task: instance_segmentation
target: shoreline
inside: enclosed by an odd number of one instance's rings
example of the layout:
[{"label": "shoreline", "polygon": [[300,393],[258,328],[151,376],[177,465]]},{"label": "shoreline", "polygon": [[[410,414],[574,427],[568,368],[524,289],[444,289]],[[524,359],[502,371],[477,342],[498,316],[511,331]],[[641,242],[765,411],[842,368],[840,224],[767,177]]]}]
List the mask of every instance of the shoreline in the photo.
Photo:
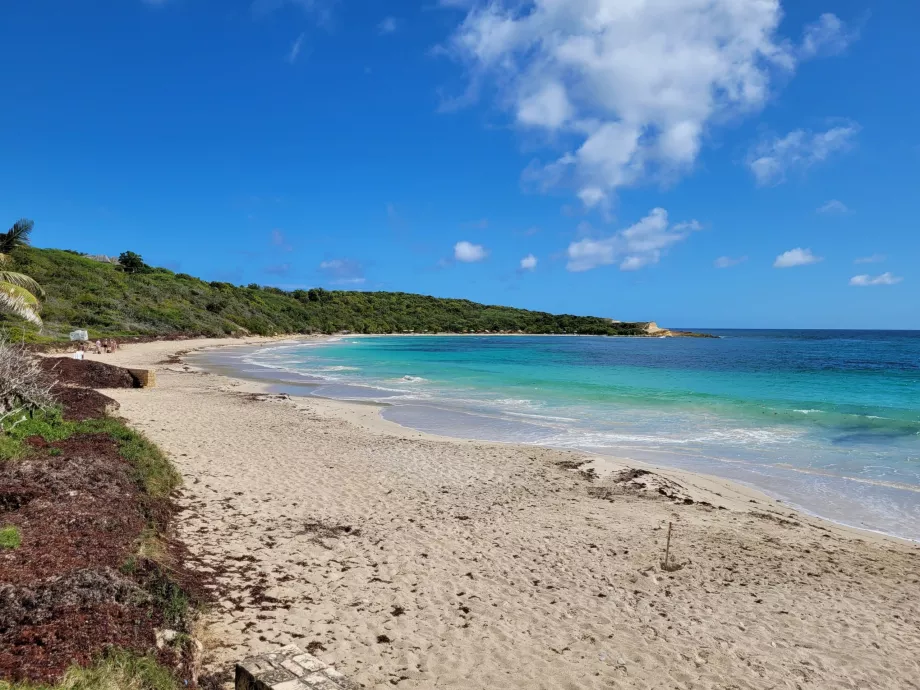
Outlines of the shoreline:
[{"label": "shoreline", "polygon": [[[307,647],[367,687],[453,688],[498,687],[651,687],[658,683],[720,687],[749,672],[751,658],[760,666],[754,688],[790,682],[804,668],[818,681],[846,688],[845,677],[879,688],[918,674],[911,647],[920,643],[920,633],[906,622],[920,615],[913,592],[920,556],[917,544],[820,520],[731,481],[624,459],[590,458],[584,452],[437,437],[379,418],[380,406],[274,395],[252,382],[199,371],[177,359],[176,352],[285,339],[178,341],[143,344],[91,359],[157,369],[158,389],[113,391],[125,417],[170,454],[185,476],[179,533],[196,555],[212,565],[226,590],[220,606],[207,618],[212,663],[219,666],[293,642]],[[673,572],[660,567],[668,523],[675,525]],[[832,590],[839,609],[862,622],[854,633],[825,603]],[[834,660],[841,640],[849,640],[848,660]],[[810,667],[802,667],[797,649],[809,648]],[[871,640],[881,640],[887,652],[882,664]]]},{"label": "shoreline", "polygon": [[[711,482],[724,482],[739,489],[756,494],[760,499],[786,511],[793,511],[834,526],[866,536],[882,537],[909,544],[920,544],[920,538],[913,538],[866,526],[861,526],[835,519],[787,498],[779,491],[779,497],[766,489],[741,479],[668,463],[666,459],[660,463],[652,459],[642,459],[626,455],[605,452],[589,448],[563,447],[537,443],[527,443],[511,440],[471,438],[427,432],[385,417],[384,412],[400,405],[383,401],[335,398],[306,392],[324,384],[320,382],[305,382],[295,378],[286,378],[284,372],[257,366],[262,374],[244,372],[230,364],[210,362],[205,364],[195,363],[193,367],[255,384],[251,391],[292,395],[295,399],[323,400],[343,404],[346,411],[352,405],[374,408],[377,421],[392,432],[403,430],[420,433],[423,438],[448,442],[490,443],[522,448],[540,447],[546,450],[575,453],[594,458],[598,463],[620,468],[639,468],[677,479],[704,478]],[[920,486],[865,479],[801,467],[787,466],[775,468],[780,471],[883,489],[920,493]],[[377,335],[357,336],[315,336],[303,338],[298,342],[328,342],[347,337],[389,337]],[[645,450],[646,455],[681,458],[678,452],[663,449]],[[457,411],[434,403],[418,402],[419,406],[451,412]],[[195,351],[200,354],[208,350],[219,351],[222,347],[201,347]],[[738,463],[730,459],[714,456],[709,459],[725,463]],[[290,341],[290,347],[297,347],[298,339],[283,339],[279,344]],[[448,333],[441,337],[453,337]]]}]

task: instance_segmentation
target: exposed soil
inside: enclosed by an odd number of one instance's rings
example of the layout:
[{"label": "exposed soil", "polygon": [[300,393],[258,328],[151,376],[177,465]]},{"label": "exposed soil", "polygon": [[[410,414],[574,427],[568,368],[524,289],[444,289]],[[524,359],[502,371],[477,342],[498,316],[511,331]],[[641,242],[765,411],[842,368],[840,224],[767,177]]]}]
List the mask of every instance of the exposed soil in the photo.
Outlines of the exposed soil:
[{"label": "exposed soil", "polygon": [[[186,570],[189,559],[182,545],[165,537],[156,538],[157,562],[138,555],[140,541],[154,532],[166,533],[174,508],[169,500],[155,500],[141,490],[131,465],[120,456],[117,443],[107,434],[82,434],[51,444],[36,436],[27,440],[31,452],[21,460],[0,462],[0,523],[20,527],[23,543],[16,549],[0,551],[0,679],[54,682],[71,664],[87,664],[112,645],[142,653],[151,653],[177,669],[178,678],[194,688],[189,649],[157,647],[156,630],[183,626],[166,604],[176,597],[197,601],[204,600],[205,584],[199,574]],[[74,420],[100,417],[111,400],[94,391],[61,386],[57,391],[65,406],[65,415]],[[107,364],[104,373],[95,380],[113,381]]]}]

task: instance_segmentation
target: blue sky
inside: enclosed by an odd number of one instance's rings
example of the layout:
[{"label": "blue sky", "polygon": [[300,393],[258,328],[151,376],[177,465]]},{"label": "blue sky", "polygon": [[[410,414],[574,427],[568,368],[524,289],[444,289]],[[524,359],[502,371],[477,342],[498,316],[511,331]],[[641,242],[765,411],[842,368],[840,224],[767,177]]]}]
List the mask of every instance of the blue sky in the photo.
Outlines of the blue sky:
[{"label": "blue sky", "polygon": [[22,215],[36,220],[35,244],[107,254],[136,250],[150,263],[214,280],[299,287],[409,291],[538,309],[700,327],[920,328],[920,235],[917,231],[920,136],[917,131],[920,55],[913,42],[920,4],[898,0],[706,0],[368,1],[344,0],[99,0],[89,3],[7,0],[0,11],[0,40],[5,49],[0,120],[0,211],[10,224]]}]

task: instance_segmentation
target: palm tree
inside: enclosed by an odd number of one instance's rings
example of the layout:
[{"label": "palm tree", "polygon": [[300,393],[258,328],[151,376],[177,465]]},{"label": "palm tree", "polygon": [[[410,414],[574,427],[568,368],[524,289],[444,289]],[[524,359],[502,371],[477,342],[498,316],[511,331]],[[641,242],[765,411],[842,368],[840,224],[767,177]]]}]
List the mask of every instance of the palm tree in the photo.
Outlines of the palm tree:
[{"label": "palm tree", "polygon": [[0,312],[16,316],[41,327],[42,323],[39,313],[41,306],[38,298],[44,296],[44,290],[35,280],[25,274],[6,270],[2,267],[12,262],[11,254],[17,247],[29,246],[31,233],[34,224],[31,220],[21,219],[15,223],[7,233],[0,233]]}]

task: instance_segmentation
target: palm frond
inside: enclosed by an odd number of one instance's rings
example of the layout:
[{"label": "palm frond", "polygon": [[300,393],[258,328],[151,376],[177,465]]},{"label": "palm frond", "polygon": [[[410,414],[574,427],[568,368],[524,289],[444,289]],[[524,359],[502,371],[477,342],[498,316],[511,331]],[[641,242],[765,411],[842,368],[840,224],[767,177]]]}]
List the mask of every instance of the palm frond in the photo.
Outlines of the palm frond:
[{"label": "palm frond", "polygon": [[21,286],[12,283],[8,283],[0,281],[0,291],[5,292],[9,294],[22,299],[25,303],[36,311],[41,311],[41,304],[38,298],[32,292]]},{"label": "palm frond", "polygon": [[45,297],[44,289],[32,278],[26,274],[15,272],[0,270],[0,283],[6,283],[23,288],[34,295],[40,297]]},{"label": "palm frond", "polygon": [[7,254],[17,247],[30,245],[30,236],[34,226],[34,222],[28,219],[23,218],[18,221],[5,233],[0,233],[0,253]]},{"label": "palm frond", "polygon": [[41,327],[42,321],[38,314],[39,304],[37,298],[26,290],[18,286],[7,283],[0,283],[0,311],[20,318]]}]

